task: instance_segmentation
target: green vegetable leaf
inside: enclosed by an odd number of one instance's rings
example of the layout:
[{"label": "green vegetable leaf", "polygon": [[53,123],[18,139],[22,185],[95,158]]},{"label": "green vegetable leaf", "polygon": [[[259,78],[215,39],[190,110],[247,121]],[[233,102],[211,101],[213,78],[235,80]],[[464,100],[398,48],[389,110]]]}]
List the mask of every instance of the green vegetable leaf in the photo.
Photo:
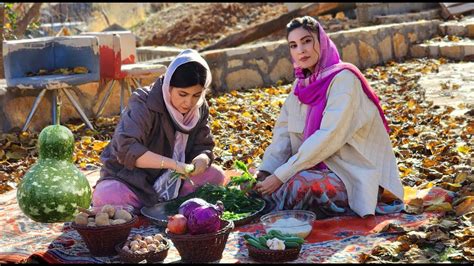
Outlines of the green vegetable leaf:
[{"label": "green vegetable leaf", "polygon": [[[192,186],[195,187],[195,184],[194,183],[189,176],[183,175],[179,173],[175,172],[177,171],[172,171],[171,175],[171,179],[181,178],[185,180],[189,181]],[[194,171],[194,168],[193,169]]]},{"label": "green vegetable leaf", "polygon": [[234,167],[238,169],[239,170],[243,171],[245,173],[251,174],[248,171],[248,169],[246,165],[242,161],[236,160],[234,164]]},{"label": "green vegetable leaf", "polygon": [[239,176],[235,176],[231,177],[231,181],[227,184],[227,186],[231,186],[244,184],[247,183],[251,188],[256,182],[256,180],[248,170],[248,167],[242,161],[236,160],[234,164],[234,167],[238,170],[243,171],[242,175]]}]

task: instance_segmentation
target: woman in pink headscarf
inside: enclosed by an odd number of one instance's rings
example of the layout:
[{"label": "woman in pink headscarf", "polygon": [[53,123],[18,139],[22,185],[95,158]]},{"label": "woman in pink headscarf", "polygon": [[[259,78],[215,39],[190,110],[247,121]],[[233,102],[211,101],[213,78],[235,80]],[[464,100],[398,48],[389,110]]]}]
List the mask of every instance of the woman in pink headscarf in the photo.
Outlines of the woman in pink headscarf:
[{"label": "woman in pink headscarf", "polygon": [[[315,211],[318,217],[340,215],[357,215],[362,216],[403,211],[403,190],[396,161],[389,136],[389,128],[378,98],[358,68],[351,64],[341,61],[336,47],[316,20],[308,16],[293,19],[287,26],[287,38],[296,78],[293,88],[284,104],[274,129],[272,142],[265,152],[262,163],[257,174],[258,182],[254,189],[268,199],[275,203],[275,210],[292,209],[303,209]],[[391,196],[392,202],[382,202],[381,195],[384,190]]]}]

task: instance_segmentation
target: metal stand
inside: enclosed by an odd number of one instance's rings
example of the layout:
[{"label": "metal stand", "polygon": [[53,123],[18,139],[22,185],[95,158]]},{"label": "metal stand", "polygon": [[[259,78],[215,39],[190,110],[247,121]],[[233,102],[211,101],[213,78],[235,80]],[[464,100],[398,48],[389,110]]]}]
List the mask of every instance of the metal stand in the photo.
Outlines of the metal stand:
[{"label": "metal stand", "polygon": [[[131,96],[133,91],[132,89],[132,85],[136,88],[134,89],[141,87],[141,84],[137,78],[124,78],[119,81],[120,83],[120,114],[121,114],[125,106],[125,93],[126,91],[130,94],[128,95]],[[108,100],[109,100],[113,87],[117,81],[118,80],[112,79],[114,80],[108,81],[103,85],[106,86],[109,82],[109,85],[105,95],[100,104],[98,110],[95,115],[97,119],[102,113]]]},{"label": "metal stand", "polygon": [[83,111],[80,105],[73,96],[68,89],[69,88],[62,88],[62,90],[73,105],[78,113],[79,113],[82,119],[90,129],[94,130],[94,129],[91,123]]},{"label": "metal stand", "polygon": [[36,98],[33,104],[33,106],[30,112],[22,129],[22,131],[26,131],[30,123],[32,118],[36,111],[43,97],[46,92],[46,89],[42,89]]},{"label": "metal stand", "polygon": [[[68,88],[61,88],[57,89],[52,89],[52,107],[51,111],[52,119],[52,124],[57,124],[56,117],[57,119],[56,105],[58,98],[58,90],[61,90],[67,97],[81,117],[82,119],[90,129],[94,130],[93,126],[85,114],[80,105],[70,92]],[[26,131],[30,124],[31,120],[35,113],[47,89],[42,89],[34,101],[33,106],[30,112],[22,129],[22,131]]]},{"label": "metal stand", "polygon": [[[95,116],[97,118],[101,115],[106,104],[111,94],[113,87],[115,84],[116,80],[112,80],[110,83],[109,88],[108,88],[104,97],[101,103]],[[106,85],[110,82],[108,81],[104,84]]]},{"label": "metal stand", "polygon": [[52,90],[52,125],[59,124],[57,118],[57,109],[55,108],[57,104],[58,100],[58,91],[56,90]]}]

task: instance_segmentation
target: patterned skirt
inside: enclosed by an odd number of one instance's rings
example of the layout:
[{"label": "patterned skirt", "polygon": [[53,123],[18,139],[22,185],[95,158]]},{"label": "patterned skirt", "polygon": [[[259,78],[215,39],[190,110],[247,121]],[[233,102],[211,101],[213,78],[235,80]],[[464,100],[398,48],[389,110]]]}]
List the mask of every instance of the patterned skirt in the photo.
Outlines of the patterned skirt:
[{"label": "patterned skirt", "polygon": [[[348,202],[348,197],[344,183],[339,178],[335,173],[328,169],[322,170],[307,170],[299,172],[272,194],[264,196],[265,199],[275,204],[273,211],[284,210],[309,210],[315,212],[318,218],[347,215],[357,215],[350,208]],[[375,212],[379,214],[383,214],[399,212],[404,209],[403,201],[395,200],[389,203],[383,202],[381,200],[383,190],[379,188],[378,201]]]}]

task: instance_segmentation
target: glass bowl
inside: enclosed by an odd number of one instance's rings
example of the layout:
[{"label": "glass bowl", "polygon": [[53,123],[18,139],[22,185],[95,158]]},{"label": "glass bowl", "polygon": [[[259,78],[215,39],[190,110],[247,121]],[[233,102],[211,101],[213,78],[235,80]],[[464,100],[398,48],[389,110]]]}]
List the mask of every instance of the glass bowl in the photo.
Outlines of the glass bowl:
[{"label": "glass bowl", "polygon": [[291,234],[296,235],[302,238],[306,238],[311,232],[313,223],[315,221],[316,217],[315,213],[310,211],[302,210],[286,210],[282,211],[279,211],[266,214],[261,217],[260,220],[264,226],[265,230],[267,233],[271,230],[278,230],[285,234]]}]

